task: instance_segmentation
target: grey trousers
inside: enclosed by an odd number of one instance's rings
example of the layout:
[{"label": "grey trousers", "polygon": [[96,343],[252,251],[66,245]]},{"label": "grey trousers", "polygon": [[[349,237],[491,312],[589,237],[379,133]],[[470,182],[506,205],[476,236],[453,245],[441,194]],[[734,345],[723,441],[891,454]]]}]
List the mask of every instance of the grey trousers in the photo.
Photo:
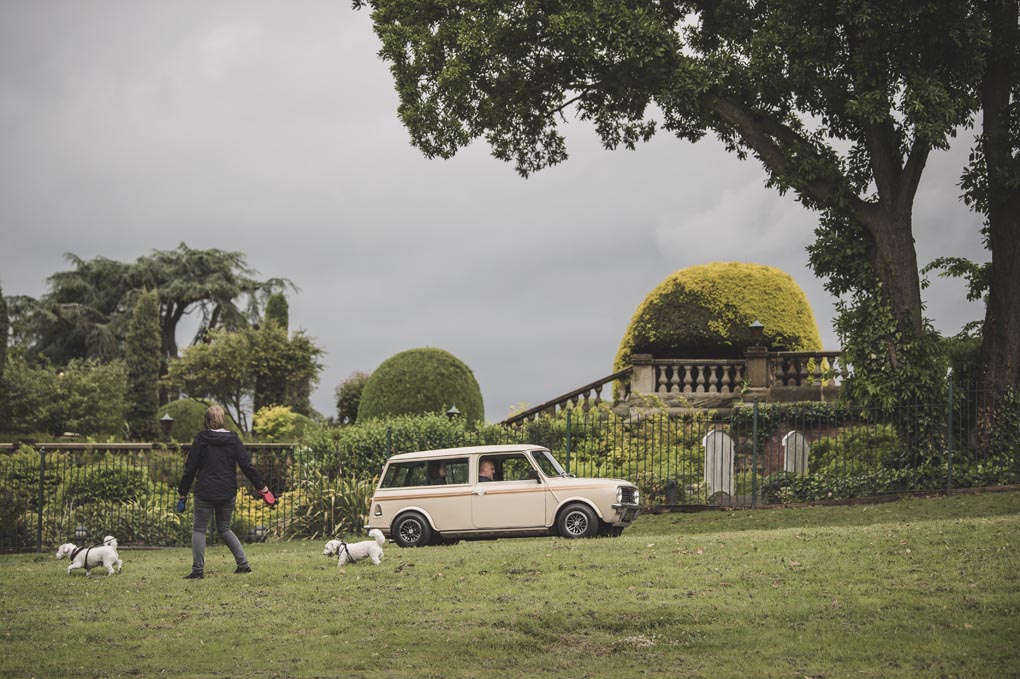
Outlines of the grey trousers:
[{"label": "grey trousers", "polygon": [[206,544],[206,532],[208,528],[210,519],[215,513],[216,528],[219,535],[233,555],[238,567],[247,567],[248,563],[245,552],[239,540],[230,527],[232,515],[235,505],[235,498],[231,498],[227,501],[217,504],[208,503],[196,497],[194,501],[194,518],[192,536],[192,544],[193,560],[192,573],[204,573],[204,555]]}]

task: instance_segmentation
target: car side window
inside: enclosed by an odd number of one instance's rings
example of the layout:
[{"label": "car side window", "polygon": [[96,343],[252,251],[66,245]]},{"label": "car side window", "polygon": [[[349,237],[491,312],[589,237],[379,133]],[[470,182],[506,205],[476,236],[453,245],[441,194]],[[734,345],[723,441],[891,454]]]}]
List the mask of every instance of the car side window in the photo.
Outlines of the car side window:
[{"label": "car side window", "polygon": [[502,480],[509,481],[523,481],[530,480],[529,476],[533,471],[532,465],[524,455],[514,455],[503,458],[501,466],[502,470]]},{"label": "car side window", "polygon": [[446,460],[427,460],[408,462],[390,463],[381,484],[381,488],[393,488],[466,483],[468,476],[468,458],[454,458]]},{"label": "car side window", "polygon": [[458,458],[446,461],[447,484],[461,484],[468,483],[468,458]]}]

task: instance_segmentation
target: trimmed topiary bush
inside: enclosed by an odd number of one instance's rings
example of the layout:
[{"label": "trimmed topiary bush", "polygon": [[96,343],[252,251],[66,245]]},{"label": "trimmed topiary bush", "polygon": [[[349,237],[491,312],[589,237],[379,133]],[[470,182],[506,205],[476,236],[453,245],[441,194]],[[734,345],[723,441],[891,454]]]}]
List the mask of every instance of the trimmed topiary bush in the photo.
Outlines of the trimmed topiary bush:
[{"label": "trimmed topiary bush", "polygon": [[651,292],[637,309],[621,342],[614,364],[615,371],[627,367],[633,354],[651,354],[657,358],[740,358],[753,342],[747,327],[756,320],[764,325],[764,342],[771,350],[814,351],[823,349],[813,313],[802,290],[789,275],[773,267],[750,263],[728,262],[694,266],[673,273]]},{"label": "trimmed topiary bush", "polygon": [[357,417],[359,424],[369,419],[400,415],[443,413],[455,405],[469,424],[484,421],[484,407],[480,388],[470,368],[449,352],[434,348],[418,348],[399,353],[383,362],[366,383],[361,396]]}]

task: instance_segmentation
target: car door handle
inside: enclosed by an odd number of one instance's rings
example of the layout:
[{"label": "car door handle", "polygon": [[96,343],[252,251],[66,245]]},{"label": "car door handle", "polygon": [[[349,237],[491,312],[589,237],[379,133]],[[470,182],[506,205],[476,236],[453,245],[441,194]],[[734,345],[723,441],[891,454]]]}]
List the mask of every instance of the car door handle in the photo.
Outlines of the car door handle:
[{"label": "car door handle", "polygon": [[486,490],[474,490],[473,489],[472,494],[481,496],[485,495]]}]

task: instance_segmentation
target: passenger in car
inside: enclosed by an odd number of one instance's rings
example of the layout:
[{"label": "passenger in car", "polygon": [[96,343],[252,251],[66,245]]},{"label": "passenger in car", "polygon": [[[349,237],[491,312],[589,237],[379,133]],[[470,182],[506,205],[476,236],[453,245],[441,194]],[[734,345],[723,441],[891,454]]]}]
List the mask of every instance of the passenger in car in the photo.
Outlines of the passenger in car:
[{"label": "passenger in car", "polygon": [[479,482],[490,482],[494,480],[495,466],[494,461],[488,458],[482,458],[479,463]]},{"label": "passenger in car", "polygon": [[442,485],[447,483],[446,478],[446,466],[445,462],[440,461],[438,462],[431,462],[428,466],[427,481],[428,485]]}]

